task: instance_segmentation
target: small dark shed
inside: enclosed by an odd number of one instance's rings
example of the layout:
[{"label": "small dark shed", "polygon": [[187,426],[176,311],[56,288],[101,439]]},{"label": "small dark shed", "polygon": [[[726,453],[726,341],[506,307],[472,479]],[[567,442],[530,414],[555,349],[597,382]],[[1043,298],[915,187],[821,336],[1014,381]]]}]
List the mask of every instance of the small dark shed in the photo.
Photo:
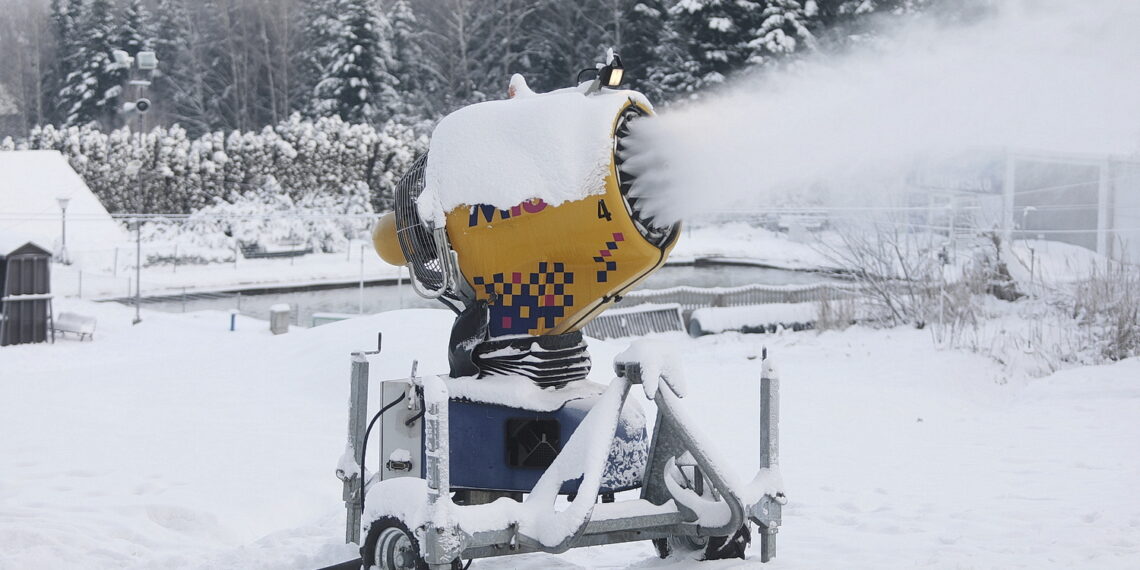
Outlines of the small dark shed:
[{"label": "small dark shed", "polygon": [[50,289],[50,270],[51,252],[31,242],[27,243],[7,252],[0,251],[0,346],[16,344],[45,342],[51,336],[54,342],[52,328],[52,297]]}]

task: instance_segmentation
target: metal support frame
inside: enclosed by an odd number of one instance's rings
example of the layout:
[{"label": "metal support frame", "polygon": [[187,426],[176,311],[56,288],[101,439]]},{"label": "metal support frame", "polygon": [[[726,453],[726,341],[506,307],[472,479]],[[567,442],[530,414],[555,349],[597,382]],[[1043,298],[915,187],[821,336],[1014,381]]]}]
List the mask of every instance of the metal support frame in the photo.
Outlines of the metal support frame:
[{"label": "metal support frame", "polygon": [[452,561],[459,558],[466,538],[458,526],[451,522],[446,510],[454,507],[450,500],[449,453],[447,445],[449,438],[449,401],[447,389],[442,380],[436,376],[414,378],[424,390],[424,420],[425,476],[427,483],[428,520],[421,529],[421,552],[432,570],[448,570]]},{"label": "metal support frame", "polygon": [[[760,469],[772,469],[778,467],[779,445],[778,425],[779,421],[779,380],[767,356],[767,349],[763,350],[760,402],[761,406],[760,416],[762,429],[760,435]],[[753,506],[751,517],[758,525],[758,531],[761,548],[761,562],[767,562],[776,556],[776,541],[775,536],[782,521],[782,497],[765,497],[758,504]]]},{"label": "metal support frame", "polygon": [[[500,529],[470,533],[463,530],[448,510],[468,508],[451,503],[447,443],[449,439],[447,387],[439,377],[414,377],[409,379],[423,390],[425,411],[423,418],[427,521],[413,532],[419,537],[423,558],[433,570],[449,568],[452,561],[463,558],[482,558],[533,552],[562,553],[570,548],[681,536],[731,536],[750,519],[760,525],[761,559],[766,562],[775,557],[775,535],[781,521],[782,493],[777,497],[765,496],[755,505],[744,504],[724,473],[686,424],[680,408],[680,398],[665,379],[661,381],[654,400],[658,408],[658,422],[654,432],[641,498],[620,503],[639,503],[643,513],[610,517],[601,514],[610,506],[597,504],[597,489],[584,489],[576,499],[591,504],[578,528],[558,544],[547,546],[515,525]],[[699,526],[695,513],[677,503],[677,509],[660,509],[672,498],[664,482],[666,462],[687,452],[708,486],[697,495],[724,503],[729,511],[728,522],[715,528]],[[761,377],[761,469],[775,469],[778,465],[778,381],[765,352]],[[624,405],[631,386],[642,383],[640,363],[616,363],[615,389],[621,389],[619,409]],[[609,449],[595,450],[590,453],[608,454]]]},{"label": "metal support frame", "polygon": [[135,218],[133,222],[136,235],[136,250],[135,303],[135,316],[131,324],[137,324],[141,322],[141,267],[142,263],[141,254],[141,230],[142,220]]},{"label": "metal support frame", "polygon": [[350,391],[346,453],[351,450],[357,470],[355,475],[347,475],[338,469],[337,475],[343,483],[342,496],[346,511],[346,524],[345,543],[359,543],[364,503],[361,481],[362,477],[367,483],[367,473],[364,463],[364,456],[368,406],[369,368],[368,356],[378,354],[382,347],[382,334],[377,334],[377,347],[375,351],[355,351],[351,355]]},{"label": "metal support frame", "polygon": [[345,504],[346,514],[346,526],[345,543],[360,543],[360,536],[363,498],[360,494],[360,478],[365,477],[365,470],[363,462],[363,447],[367,418],[369,364],[364,352],[353,352],[351,358],[350,395],[348,425],[348,440],[347,445],[351,448],[358,471],[356,475],[343,478],[342,498]]}]

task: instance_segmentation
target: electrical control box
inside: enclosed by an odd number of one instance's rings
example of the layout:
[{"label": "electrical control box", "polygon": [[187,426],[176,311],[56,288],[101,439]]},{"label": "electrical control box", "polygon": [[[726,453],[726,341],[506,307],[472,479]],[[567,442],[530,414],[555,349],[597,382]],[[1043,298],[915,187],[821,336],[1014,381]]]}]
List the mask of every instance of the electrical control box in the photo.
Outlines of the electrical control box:
[{"label": "electrical control box", "polygon": [[423,427],[421,401],[417,396],[413,384],[407,379],[384,380],[381,384],[381,405],[385,405],[398,399],[403,395],[404,399],[383,415],[379,422],[380,440],[379,468],[380,480],[386,480],[400,477],[422,477]]}]

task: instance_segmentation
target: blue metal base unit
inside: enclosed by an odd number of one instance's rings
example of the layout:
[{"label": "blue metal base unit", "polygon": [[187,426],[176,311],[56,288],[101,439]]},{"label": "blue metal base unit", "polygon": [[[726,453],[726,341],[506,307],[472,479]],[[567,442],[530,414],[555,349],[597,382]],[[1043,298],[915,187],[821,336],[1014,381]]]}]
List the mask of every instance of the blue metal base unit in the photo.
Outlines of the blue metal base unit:
[{"label": "blue metal base unit", "polygon": [[[464,400],[451,400],[449,414],[450,479],[452,490],[465,489],[516,492],[530,492],[554,457],[568,441],[597,398],[587,397],[568,401],[559,409],[548,413]],[[627,402],[616,430],[600,492],[604,494],[640,487],[648,455],[648,443],[643,412],[635,403]],[[577,493],[579,480],[566,481],[559,490],[564,494]]]}]

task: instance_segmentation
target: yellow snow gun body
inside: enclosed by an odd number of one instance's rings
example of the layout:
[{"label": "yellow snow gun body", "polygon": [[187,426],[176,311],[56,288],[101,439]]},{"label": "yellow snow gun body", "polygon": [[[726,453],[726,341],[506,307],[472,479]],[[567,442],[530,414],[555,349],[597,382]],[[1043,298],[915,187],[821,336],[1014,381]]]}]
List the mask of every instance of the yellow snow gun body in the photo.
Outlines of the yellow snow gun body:
[{"label": "yellow snow gun body", "polygon": [[[553,206],[538,198],[502,210],[491,205],[464,205],[447,213],[446,232],[457,257],[462,276],[477,298],[486,302],[490,313],[490,337],[557,335],[578,330],[664,263],[676,240],[676,230],[655,240],[638,229],[631,206],[622,191],[618,163],[611,161],[603,192]],[[632,103],[614,121],[615,134],[628,114],[651,114],[650,110]]]},{"label": "yellow snow gun body", "polygon": [[523,374],[546,386],[584,377],[590,365],[580,329],[664,263],[679,234],[679,223],[659,223],[644,208],[643,196],[631,192],[636,176],[624,168],[624,149],[631,122],[653,116],[652,108],[640,94],[630,91],[575,88],[534,95],[516,75],[511,85],[512,100],[484,102],[454,112],[437,125],[430,148],[396,186],[395,211],[381,219],[372,234],[378,254],[389,263],[410,267],[413,285],[421,296],[439,299],[458,313],[450,343],[452,375]]}]

